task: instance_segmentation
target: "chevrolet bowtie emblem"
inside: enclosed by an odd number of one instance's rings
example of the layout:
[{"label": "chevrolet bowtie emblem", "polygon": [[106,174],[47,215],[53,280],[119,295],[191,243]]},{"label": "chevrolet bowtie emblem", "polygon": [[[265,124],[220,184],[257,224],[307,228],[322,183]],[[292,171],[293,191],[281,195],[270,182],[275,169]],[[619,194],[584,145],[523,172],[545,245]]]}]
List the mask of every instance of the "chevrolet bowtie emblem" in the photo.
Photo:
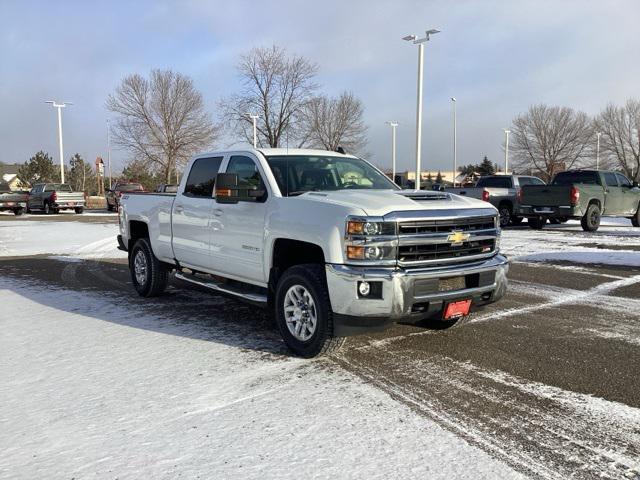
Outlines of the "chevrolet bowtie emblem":
[{"label": "chevrolet bowtie emblem", "polygon": [[452,246],[459,246],[461,245],[470,238],[470,234],[460,231],[453,231],[447,238],[448,242],[450,242]]}]

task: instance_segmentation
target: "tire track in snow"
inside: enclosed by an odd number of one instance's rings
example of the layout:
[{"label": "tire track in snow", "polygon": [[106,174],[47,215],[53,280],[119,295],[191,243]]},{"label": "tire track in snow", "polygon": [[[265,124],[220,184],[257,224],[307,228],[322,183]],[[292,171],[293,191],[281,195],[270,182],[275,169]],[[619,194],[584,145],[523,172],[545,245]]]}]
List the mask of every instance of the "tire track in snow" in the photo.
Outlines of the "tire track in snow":
[{"label": "tire track in snow", "polygon": [[375,369],[369,365],[366,357],[346,354],[336,359],[344,367],[386,391],[393,397],[410,406],[524,473],[540,478],[640,478],[640,409],[534,382],[530,382],[500,371],[489,371],[467,363],[458,362],[446,357],[436,356],[417,362],[410,351],[397,352],[381,349],[381,355],[376,355]]}]

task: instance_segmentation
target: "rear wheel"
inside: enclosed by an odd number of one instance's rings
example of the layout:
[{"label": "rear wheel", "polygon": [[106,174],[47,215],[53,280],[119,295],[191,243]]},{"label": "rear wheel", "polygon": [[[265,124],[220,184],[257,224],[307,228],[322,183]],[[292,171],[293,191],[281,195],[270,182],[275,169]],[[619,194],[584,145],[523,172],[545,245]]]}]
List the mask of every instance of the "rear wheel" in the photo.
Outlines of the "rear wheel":
[{"label": "rear wheel", "polygon": [[510,224],[511,220],[511,209],[509,205],[505,204],[501,204],[500,206],[499,204],[500,225],[501,229],[506,227]]},{"label": "rear wheel", "polygon": [[19,216],[24,214],[24,208],[18,208],[14,210],[13,211],[15,216]]},{"label": "rear wheel", "polygon": [[45,202],[43,208],[44,214],[48,215],[52,213],[52,210],[48,202]]},{"label": "rear wheel", "polygon": [[74,209],[76,214],[82,214],[84,210],[84,208],[82,207],[77,207]]},{"label": "rear wheel", "polygon": [[137,240],[131,252],[129,259],[129,266],[132,280],[134,287],[140,296],[147,297],[152,297],[161,295],[164,291],[168,283],[170,268],[165,264],[159,261],[153,253],[148,239],[142,238]]},{"label": "rear wheel", "polygon": [[601,213],[600,208],[597,204],[593,203],[589,205],[585,214],[581,220],[581,225],[584,231],[593,232],[597,231],[599,227],[601,218]]},{"label": "rear wheel", "polygon": [[112,211],[114,211],[114,207],[107,201],[107,210],[111,212]]},{"label": "rear wheel", "polygon": [[275,295],[275,312],[277,326],[288,348],[298,355],[307,358],[328,354],[338,350],[345,342],[344,337],[333,337],[333,313],[331,308],[324,270],[321,265],[311,264],[305,264],[292,267],[286,270],[278,282]]},{"label": "rear wheel", "polygon": [[631,217],[632,225],[635,227],[640,227],[640,204],[634,216]]},{"label": "rear wheel", "polygon": [[538,230],[542,230],[547,222],[547,218],[545,217],[529,217],[528,220],[529,227],[532,229]]}]

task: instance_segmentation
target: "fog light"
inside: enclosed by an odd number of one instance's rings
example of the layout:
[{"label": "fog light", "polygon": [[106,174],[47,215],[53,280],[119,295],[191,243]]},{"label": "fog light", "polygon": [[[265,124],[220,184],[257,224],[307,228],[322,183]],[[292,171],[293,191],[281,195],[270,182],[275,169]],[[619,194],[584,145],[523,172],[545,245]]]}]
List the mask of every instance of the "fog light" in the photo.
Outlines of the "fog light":
[{"label": "fog light", "polygon": [[358,290],[361,296],[368,296],[370,292],[370,286],[369,282],[363,281],[358,283]]}]

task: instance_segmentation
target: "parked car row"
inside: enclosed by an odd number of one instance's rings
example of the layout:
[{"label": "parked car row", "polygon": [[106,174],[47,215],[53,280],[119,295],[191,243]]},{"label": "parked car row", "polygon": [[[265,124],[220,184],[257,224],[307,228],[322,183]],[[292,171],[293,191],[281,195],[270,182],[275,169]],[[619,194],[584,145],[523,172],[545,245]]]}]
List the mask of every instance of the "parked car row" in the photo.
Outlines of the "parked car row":
[{"label": "parked car row", "polygon": [[61,210],[72,209],[78,214],[83,213],[85,204],[84,192],[73,192],[69,184],[51,183],[36,184],[30,191],[11,191],[8,184],[4,182],[0,182],[0,211],[13,211],[15,215],[21,215],[26,212],[35,211],[42,211],[46,214],[57,213]]},{"label": "parked car row", "polygon": [[637,182],[633,182],[619,172],[599,170],[573,170],[558,173],[548,186],[538,177],[518,175],[496,175],[481,177],[474,187],[446,188],[447,192],[484,200],[496,207],[500,214],[500,224],[503,228],[509,225],[519,225],[525,217],[532,229],[542,229],[547,222],[558,224],[563,223],[570,219],[580,219],[583,230],[592,232],[598,230],[602,216],[630,218],[634,227],[640,227],[640,189]]}]

